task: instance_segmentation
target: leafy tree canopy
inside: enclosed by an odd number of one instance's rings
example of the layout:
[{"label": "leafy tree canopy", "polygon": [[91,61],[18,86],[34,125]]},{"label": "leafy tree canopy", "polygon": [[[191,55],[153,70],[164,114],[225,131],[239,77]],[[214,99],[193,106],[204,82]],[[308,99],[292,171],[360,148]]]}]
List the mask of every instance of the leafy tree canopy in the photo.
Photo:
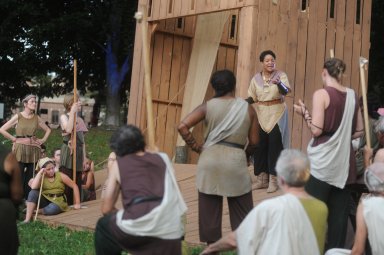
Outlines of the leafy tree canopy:
[{"label": "leafy tree canopy", "polygon": [[[30,1],[26,0],[0,0],[0,101],[11,102],[29,93],[37,93],[44,96],[50,96],[72,91],[73,75],[72,61],[75,57],[78,61],[78,89],[83,92],[87,89],[93,91],[103,90],[106,85],[106,49],[109,38],[119,36],[119,40],[114,41],[113,50],[117,57],[117,62],[122,64],[129,52],[133,47],[135,27],[134,13],[137,8],[137,0],[65,0],[61,1],[43,0]],[[34,79],[40,80],[49,73],[55,73],[55,78],[51,84],[46,82],[40,84],[47,84],[37,87],[28,87],[26,81]]]}]

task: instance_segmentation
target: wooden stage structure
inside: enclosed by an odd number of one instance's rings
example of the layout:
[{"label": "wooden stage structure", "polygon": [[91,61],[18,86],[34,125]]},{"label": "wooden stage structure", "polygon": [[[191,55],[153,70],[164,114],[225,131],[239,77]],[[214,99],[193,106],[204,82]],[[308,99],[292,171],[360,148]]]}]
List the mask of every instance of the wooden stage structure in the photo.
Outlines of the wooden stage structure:
[{"label": "wooden stage structure", "polygon": [[[175,148],[183,146],[183,142],[178,135],[176,128],[183,117],[197,106],[212,97],[213,92],[208,84],[212,72],[223,69],[229,69],[235,73],[237,80],[236,95],[245,99],[251,78],[261,69],[258,58],[262,51],[270,49],[277,53],[276,68],[286,72],[293,91],[285,98],[289,111],[289,123],[292,147],[305,150],[311,135],[300,115],[293,115],[293,103],[301,99],[312,109],[312,96],[315,90],[323,87],[321,76],[324,60],[330,57],[330,50],[334,49],[335,57],[342,59],[348,65],[342,83],[352,88],[360,95],[359,56],[368,58],[370,46],[370,35],[372,0],[139,0],[139,9],[147,9],[150,45],[151,81],[155,134],[155,142],[159,149],[165,152],[172,158],[177,154]],[[128,117],[128,123],[134,124],[143,130],[147,130],[145,101],[143,88],[144,74],[142,51],[141,29],[137,25],[136,32]],[[198,125],[193,131],[198,142],[202,141],[202,125]],[[178,163],[196,163],[198,155],[188,150],[188,161]]]},{"label": "wooden stage structure", "polygon": [[[186,232],[185,239],[187,243],[194,245],[200,244],[198,230],[198,214],[197,191],[195,185],[196,165],[188,164],[174,164],[176,176],[180,189],[188,207],[186,219]],[[102,216],[100,208],[101,204],[101,200],[95,200],[81,204],[88,208],[77,210],[73,210],[54,216],[47,216],[39,215],[38,219],[50,225],[57,226],[63,225],[74,230],[88,230],[93,231],[98,219]],[[261,190],[253,190],[253,195],[254,205],[267,198],[273,197],[281,194],[281,191],[270,194],[266,193],[266,189]],[[229,217],[226,202],[224,202],[222,230],[224,234],[230,231]],[[119,199],[118,208],[121,208],[121,202]],[[252,172],[250,176],[254,176]]]}]

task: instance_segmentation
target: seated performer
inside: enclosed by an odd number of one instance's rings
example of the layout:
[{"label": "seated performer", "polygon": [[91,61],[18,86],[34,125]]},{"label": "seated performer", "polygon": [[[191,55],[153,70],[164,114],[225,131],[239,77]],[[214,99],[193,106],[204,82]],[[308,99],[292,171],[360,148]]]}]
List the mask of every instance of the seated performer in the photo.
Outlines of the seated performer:
[{"label": "seated performer", "polygon": [[[130,125],[124,125],[111,136],[111,149],[117,154],[117,160],[112,161],[105,194],[101,210],[105,216],[99,219],[95,233],[95,246],[96,254],[121,254],[122,250],[126,250],[131,254],[158,254],[177,255],[181,254],[181,239],[184,234],[182,220],[182,216],[187,208],[179,190],[171,163],[166,154],[146,152],[144,138],[141,132],[137,127]],[[121,192],[123,208],[118,211],[114,205]]]},{"label": "seated performer", "polygon": [[379,162],[371,164],[365,173],[365,182],[371,194],[361,200],[357,210],[356,220],[357,226],[355,241],[352,250],[340,249],[332,249],[326,252],[327,255],[341,255],[346,254],[359,255],[363,255],[367,238],[368,237],[372,252],[372,255],[376,255],[383,254],[384,248],[384,241],[383,237],[384,233],[383,229],[384,221],[384,163]]},{"label": "seated performer", "polygon": [[82,173],[82,198],[82,202],[87,201],[95,200],[96,198],[95,185],[94,168],[94,164],[92,160],[88,157],[86,157],[84,167]]},{"label": "seated performer", "polygon": [[24,222],[29,222],[32,218],[34,209],[35,209],[38,202],[40,188],[42,176],[44,174],[39,209],[42,208],[40,212],[46,215],[55,215],[68,210],[68,205],[64,193],[64,189],[66,185],[73,189],[75,196],[75,200],[74,209],[80,209],[80,196],[79,191],[75,183],[66,175],[60,172],[55,172],[55,164],[52,159],[47,157],[39,160],[38,166],[41,170],[36,175],[31,184],[31,190],[28,196],[26,216]]},{"label": "seated performer", "polygon": [[236,231],[232,232],[218,241],[210,245],[204,250],[202,254],[208,254],[219,251],[234,249],[237,247],[238,253],[246,255],[253,254],[267,254],[272,255],[276,254],[295,255],[323,254],[325,238],[326,222],[328,211],[326,205],[322,202],[306,193],[304,186],[309,178],[309,162],[307,157],[300,151],[291,149],[287,149],[282,151],[276,165],[277,177],[280,188],[284,191],[285,195],[263,201],[250,212]]}]

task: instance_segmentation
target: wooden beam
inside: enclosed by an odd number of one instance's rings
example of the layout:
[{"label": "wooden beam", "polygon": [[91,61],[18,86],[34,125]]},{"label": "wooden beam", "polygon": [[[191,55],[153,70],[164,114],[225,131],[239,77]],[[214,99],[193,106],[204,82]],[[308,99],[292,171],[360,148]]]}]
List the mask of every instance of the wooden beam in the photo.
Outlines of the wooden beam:
[{"label": "wooden beam", "polygon": [[256,46],[257,40],[256,33],[254,32],[254,28],[257,27],[258,19],[258,8],[253,6],[248,7],[241,8],[239,19],[239,29],[238,40],[239,44],[238,51],[238,59],[236,71],[237,86],[236,87],[236,95],[245,98],[247,97],[248,86],[252,77],[253,77],[256,63],[259,62],[254,58],[257,54],[255,44]]},{"label": "wooden beam", "polygon": [[[181,113],[181,119],[182,119],[197,106],[202,103],[204,98],[215,61],[224,25],[227,20],[229,15],[229,11],[222,12],[199,15],[197,18],[195,34],[192,51],[191,55],[183,100],[183,105]],[[177,142],[177,146],[182,146],[186,143],[179,137]]]}]

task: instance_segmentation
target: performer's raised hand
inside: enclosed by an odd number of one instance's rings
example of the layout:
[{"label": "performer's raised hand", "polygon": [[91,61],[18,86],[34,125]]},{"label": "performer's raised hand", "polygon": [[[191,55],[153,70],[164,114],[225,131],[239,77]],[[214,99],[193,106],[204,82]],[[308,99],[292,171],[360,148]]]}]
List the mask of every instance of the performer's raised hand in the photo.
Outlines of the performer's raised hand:
[{"label": "performer's raised hand", "polygon": [[294,111],[299,114],[304,116],[304,115],[307,110],[306,106],[305,105],[301,99],[300,98],[297,104],[294,104]]}]

